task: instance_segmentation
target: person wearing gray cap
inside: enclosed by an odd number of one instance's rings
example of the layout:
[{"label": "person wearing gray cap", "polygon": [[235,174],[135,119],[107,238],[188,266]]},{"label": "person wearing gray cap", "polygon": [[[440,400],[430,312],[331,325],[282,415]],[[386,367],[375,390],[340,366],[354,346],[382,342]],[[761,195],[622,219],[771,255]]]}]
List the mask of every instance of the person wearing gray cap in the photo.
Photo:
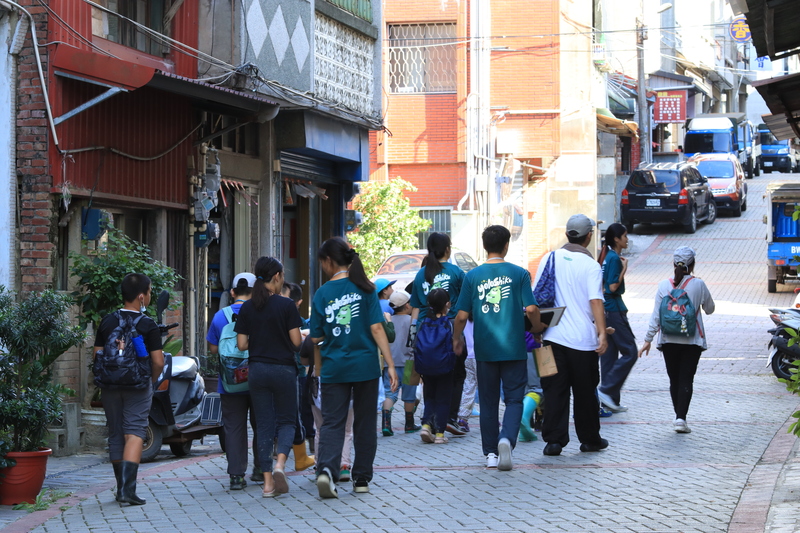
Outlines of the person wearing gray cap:
[{"label": "person wearing gray cap", "polygon": [[[715,311],[715,303],[705,283],[692,275],[695,265],[695,253],[692,248],[684,246],[675,250],[673,258],[674,268],[674,277],[663,280],[659,283],[655,299],[655,304],[644,343],[638,355],[648,354],[655,335],[659,334],[657,348],[663,352],[666,368],[670,381],[670,392],[675,413],[674,430],[679,433],[690,433],[686,419],[693,392],[693,381],[702,351],[707,350],[707,343],[701,310],[710,315]],[[681,310],[693,310],[696,320],[693,332],[690,324],[683,332],[664,332],[664,319],[668,313],[674,313],[675,305],[669,306],[670,302],[676,303]]]},{"label": "person wearing gray cap", "polygon": [[[541,378],[546,412],[542,429],[543,440],[547,443],[543,451],[544,455],[557,456],[569,442],[570,394],[574,397],[573,405],[575,428],[583,452],[596,452],[608,447],[608,441],[600,437],[599,404],[595,392],[600,380],[599,371],[599,355],[607,351],[607,341],[601,268],[587,249],[593,238],[595,221],[581,213],[570,217],[566,226],[566,235],[569,243],[554,252],[555,278],[555,307],[566,307],[564,314],[558,324],[547,328],[543,336],[544,344],[551,346],[558,371],[555,375]],[[540,262],[536,282],[541,278],[549,258]]]}]

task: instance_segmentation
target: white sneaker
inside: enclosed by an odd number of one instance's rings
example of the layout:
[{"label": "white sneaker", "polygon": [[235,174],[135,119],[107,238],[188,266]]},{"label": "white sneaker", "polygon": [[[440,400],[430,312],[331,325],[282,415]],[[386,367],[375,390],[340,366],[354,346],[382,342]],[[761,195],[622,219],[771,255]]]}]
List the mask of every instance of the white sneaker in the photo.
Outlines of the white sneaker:
[{"label": "white sneaker", "polygon": [[497,468],[498,466],[498,457],[497,455],[493,453],[489,453],[487,456],[487,468]]},{"label": "white sneaker", "polygon": [[597,393],[600,403],[611,411],[615,413],[626,412],[628,408],[620,405],[615,402],[609,395],[603,392],[599,389],[597,389]]},{"label": "white sneaker", "polygon": [[688,426],[685,420],[681,419],[676,419],[673,424],[675,432],[680,433],[691,433],[691,429]]},{"label": "white sneaker", "polygon": [[506,438],[501,438],[498,443],[498,449],[499,459],[497,469],[503,471],[509,471],[513,469],[512,458],[512,451],[510,441]]}]

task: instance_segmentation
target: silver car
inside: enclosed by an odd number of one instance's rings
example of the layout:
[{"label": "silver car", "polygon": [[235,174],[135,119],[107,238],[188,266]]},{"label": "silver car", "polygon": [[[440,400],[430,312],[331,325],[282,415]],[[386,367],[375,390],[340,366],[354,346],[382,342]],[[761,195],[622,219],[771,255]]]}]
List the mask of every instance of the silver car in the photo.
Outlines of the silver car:
[{"label": "silver car", "polygon": [[[386,259],[381,266],[376,274],[375,278],[384,278],[390,281],[397,280],[393,288],[406,290],[410,293],[410,287],[406,289],[413,281],[417,273],[422,267],[422,261],[428,254],[427,250],[413,250],[400,252],[393,254]],[[449,262],[454,264],[466,272],[478,266],[472,257],[468,253],[453,250],[451,254]]]}]

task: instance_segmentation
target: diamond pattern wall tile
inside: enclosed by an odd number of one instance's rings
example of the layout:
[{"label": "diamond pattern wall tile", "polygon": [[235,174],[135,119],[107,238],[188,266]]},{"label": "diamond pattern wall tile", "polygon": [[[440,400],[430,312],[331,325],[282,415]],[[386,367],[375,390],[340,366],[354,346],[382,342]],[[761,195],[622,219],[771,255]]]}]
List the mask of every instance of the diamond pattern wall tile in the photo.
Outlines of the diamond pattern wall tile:
[{"label": "diamond pattern wall tile", "polygon": [[296,25],[293,32],[291,40],[292,46],[298,69],[298,71],[302,71],[305,62],[309,56],[310,48],[310,44],[306,35],[306,30],[301,18],[298,18]]},{"label": "diamond pattern wall tile", "polygon": [[263,12],[261,8],[259,0],[252,0],[249,8],[246,14],[246,21],[248,34],[256,57],[258,57],[266,39],[268,30]]},{"label": "diamond pattern wall tile", "polygon": [[274,50],[278,64],[281,65],[285,57],[286,52],[290,42],[290,37],[286,25],[281,6],[279,4],[269,26],[269,33],[271,38],[273,50]]}]

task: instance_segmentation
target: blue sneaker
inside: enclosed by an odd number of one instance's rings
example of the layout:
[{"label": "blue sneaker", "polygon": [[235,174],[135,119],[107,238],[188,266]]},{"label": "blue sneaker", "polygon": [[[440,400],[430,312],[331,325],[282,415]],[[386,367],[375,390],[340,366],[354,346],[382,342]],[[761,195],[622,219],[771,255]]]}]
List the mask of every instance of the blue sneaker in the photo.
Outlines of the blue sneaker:
[{"label": "blue sneaker", "polygon": [[599,417],[602,418],[606,418],[612,416],[614,413],[610,410],[606,409],[603,405],[599,405]]}]

